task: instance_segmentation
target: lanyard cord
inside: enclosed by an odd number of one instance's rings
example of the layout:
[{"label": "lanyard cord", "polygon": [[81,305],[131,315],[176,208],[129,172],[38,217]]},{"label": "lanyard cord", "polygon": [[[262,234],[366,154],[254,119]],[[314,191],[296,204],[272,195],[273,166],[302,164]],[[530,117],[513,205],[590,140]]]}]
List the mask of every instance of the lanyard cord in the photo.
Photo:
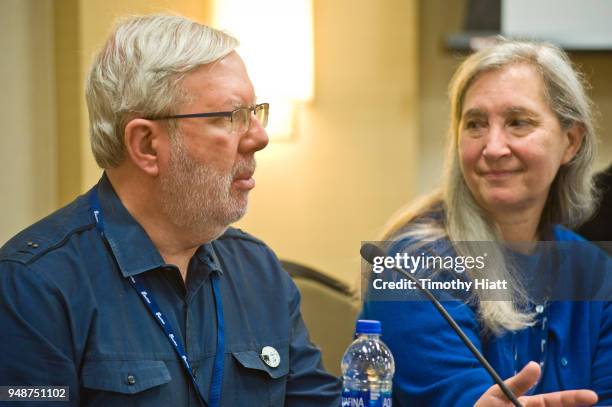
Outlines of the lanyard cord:
[{"label": "lanyard cord", "polygon": [[[217,330],[217,334],[216,351],[213,369],[213,375],[209,395],[209,402],[207,403],[196,381],[184,347],[180,339],[175,333],[170,323],[165,317],[154,298],[152,293],[149,292],[137,276],[129,276],[129,281],[143,301],[150,313],[162,329],[169,340],[180,359],[183,366],[190,377],[203,405],[211,407],[217,407],[220,401],[224,363],[224,326],[223,309],[219,284],[219,278],[217,274],[212,274],[211,279],[216,310]],[[104,232],[104,219],[97,192],[97,187],[94,187],[90,195],[90,204],[92,212],[96,222],[96,227],[100,233],[104,241],[108,244]]]}]

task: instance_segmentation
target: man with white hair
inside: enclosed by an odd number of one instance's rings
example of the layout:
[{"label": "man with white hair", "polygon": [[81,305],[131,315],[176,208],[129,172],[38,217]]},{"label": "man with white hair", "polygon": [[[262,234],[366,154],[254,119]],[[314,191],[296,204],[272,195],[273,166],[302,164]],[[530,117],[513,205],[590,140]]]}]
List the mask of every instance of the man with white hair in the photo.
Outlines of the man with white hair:
[{"label": "man with white hair", "polygon": [[301,317],[299,292],[272,252],[259,239],[227,226],[241,218],[246,210],[249,191],[254,187],[255,153],[267,146],[268,103],[258,103],[243,62],[234,50],[238,41],[224,33],[174,15],[135,16],[121,22],[97,55],[88,78],[86,95],[89,112],[91,145],[96,161],[105,170],[100,182],[83,196],[17,235],[0,250],[0,386],[66,386],[71,405],[104,406],[146,405],[151,406],[339,406],[339,380],[323,371],[319,350],[312,345]]}]

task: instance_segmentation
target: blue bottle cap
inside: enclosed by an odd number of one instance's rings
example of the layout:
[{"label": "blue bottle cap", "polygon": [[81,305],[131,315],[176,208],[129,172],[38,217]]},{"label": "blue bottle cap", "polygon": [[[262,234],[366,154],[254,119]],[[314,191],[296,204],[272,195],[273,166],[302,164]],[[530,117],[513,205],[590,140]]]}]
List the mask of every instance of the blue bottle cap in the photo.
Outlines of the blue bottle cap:
[{"label": "blue bottle cap", "polygon": [[381,326],[381,322],[376,320],[357,320],[356,329],[356,334],[381,334],[382,331]]}]

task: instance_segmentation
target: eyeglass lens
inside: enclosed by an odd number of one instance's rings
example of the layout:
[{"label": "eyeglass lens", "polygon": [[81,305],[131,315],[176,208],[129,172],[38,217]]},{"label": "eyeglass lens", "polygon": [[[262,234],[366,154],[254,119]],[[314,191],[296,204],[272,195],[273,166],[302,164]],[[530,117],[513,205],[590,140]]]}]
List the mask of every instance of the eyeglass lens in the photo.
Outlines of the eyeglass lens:
[{"label": "eyeglass lens", "polygon": [[236,109],[232,114],[232,121],[233,131],[239,134],[245,133],[249,129],[250,125],[251,117],[252,112],[254,112],[255,116],[260,123],[262,127],[266,127],[268,119],[268,104],[262,104],[255,106],[255,108],[244,108]]}]

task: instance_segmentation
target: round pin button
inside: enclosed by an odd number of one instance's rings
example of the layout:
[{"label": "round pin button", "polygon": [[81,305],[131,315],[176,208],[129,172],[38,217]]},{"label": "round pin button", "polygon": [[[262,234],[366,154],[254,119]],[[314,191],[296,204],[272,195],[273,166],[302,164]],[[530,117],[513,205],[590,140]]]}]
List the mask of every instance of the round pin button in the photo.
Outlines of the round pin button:
[{"label": "round pin button", "polygon": [[275,368],[279,366],[281,361],[280,356],[277,350],[273,347],[269,346],[265,346],[261,351],[260,357],[265,364],[272,368]]}]

